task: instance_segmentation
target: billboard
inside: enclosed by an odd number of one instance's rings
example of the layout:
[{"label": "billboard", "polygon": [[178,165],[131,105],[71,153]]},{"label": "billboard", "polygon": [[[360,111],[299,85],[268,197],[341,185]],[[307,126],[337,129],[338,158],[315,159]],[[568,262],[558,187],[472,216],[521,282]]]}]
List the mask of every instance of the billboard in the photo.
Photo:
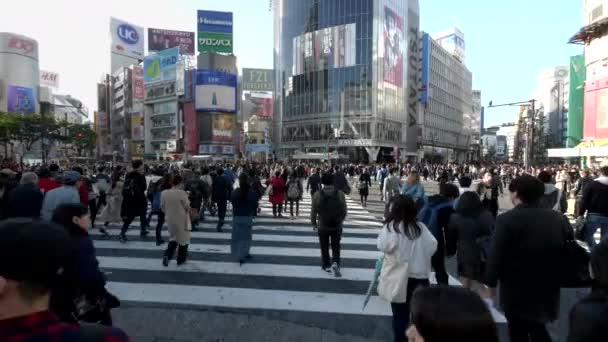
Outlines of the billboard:
[{"label": "billboard", "polygon": [[389,7],[385,7],[384,30],[383,40],[384,44],[384,81],[399,87],[402,86],[403,80],[403,66],[404,44],[404,24],[402,18],[392,11]]},{"label": "billboard", "polygon": [[583,126],[584,104],[584,86],[586,75],[585,59],[584,54],[570,57],[570,71],[569,106],[568,111],[566,147],[574,147],[582,140]]},{"label": "billboard", "polygon": [[24,36],[10,33],[2,33],[0,36],[0,52],[4,52],[28,57],[32,58],[37,61],[38,59],[38,43],[34,40]]},{"label": "billboard", "polygon": [[197,70],[195,93],[195,107],[197,111],[211,111],[236,112],[236,95],[237,79],[236,75],[210,70]]},{"label": "billboard", "polygon": [[133,93],[132,96],[134,100],[138,100],[142,101],[145,99],[144,76],[143,68],[139,66],[134,66],[132,74],[132,84],[133,82],[132,89]]},{"label": "billboard", "polygon": [[585,82],[584,115],[584,139],[589,140],[608,138],[608,78],[605,78],[597,80]]},{"label": "billboard", "polygon": [[233,38],[232,34],[223,33],[207,32],[198,32],[198,51],[202,53],[218,53],[233,54]]},{"label": "billboard", "polygon": [[194,32],[148,28],[148,52],[157,52],[171,48],[178,47],[181,54],[193,56],[195,53],[194,48],[195,36]]},{"label": "billboard", "polygon": [[[414,154],[417,153],[418,147],[419,111],[420,105],[420,71],[421,63],[420,59],[419,6],[417,0],[408,0],[407,38],[407,126],[405,134],[406,151]],[[397,160],[401,157],[397,154]]]},{"label": "billboard", "polygon": [[176,68],[179,58],[179,48],[176,47],[164,50],[152,55],[146,56],[144,59],[144,83],[149,84],[167,81],[176,81]]},{"label": "billboard", "polygon": [[220,114],[218,113],[213,115],[212,124],[212,141],[217,142],[232,143],[233,139],[235,124],[235,115],[231,114]]},{"label": "billboard", "polygon": [[48,71],[40,70],[40,85],[49,87],[58,88],[59,86],[59,77],[57,73]]},{"label": "billboard", "polygon": [[342,25],[326,28],[312,32],[308,32],[293,38],[293,64],[292,75],[299,75],[306,72],[353,66],[356,64],[356,23]]},{"label": "billboard", "polygon": [[270,69],[257,69],[243,68],[242,84],[242,88],[245,92],[247,90],[260,91],[274,91],[274,70]]},{"label": "billboard", "polygon": [[425,105],[428,103],[429,91],[430,65],[430,61],[431,53],[430,55],[431,41],[430,34],[424,33],[422,39],[422,51],[421,82],[420,99],[421,103]]},{"label": "billboard", "polygon": [[243,91],[242,106],[242,110],[244,114],[246,119],[247,119],[255,115],[256,116],[262,118],[271,118],[273,115],[274,107],[273,94],[270,92],[261,92]]},{"label": "billboard", "polygon": [[132,112],[131,115],[131,140],[136,141],[143,141],[144,139],[144,116],[139,112]]},{"label": "billboard", "polygon": [[144,31],[142,27],[134,25],[116,18],[110,18],[111,48],[110,52],[137,59],[143,59],[144,55]]},{"label": "billboard", "polygon": [[13,113],[34,113],[36,106],[36,97],[34,91],[35,90],[31,88],[11,85],[9,85],[7,95],[7,111]]},{"label": "billboard", "polygon": [[198,10],[197,24],[198,30],[198,51],[205,54],[206,52],[232,54],[233,52],[233,16],[232,12],[223,12]]},{"label": "billboard", "polygon": [[198,144],[199,140],[197,119],[197,115],[194,106],[193,102],[186,102],[183,107],[184,123],[185,130],[184,139],[185,152],[194,154],[198,152]]}]

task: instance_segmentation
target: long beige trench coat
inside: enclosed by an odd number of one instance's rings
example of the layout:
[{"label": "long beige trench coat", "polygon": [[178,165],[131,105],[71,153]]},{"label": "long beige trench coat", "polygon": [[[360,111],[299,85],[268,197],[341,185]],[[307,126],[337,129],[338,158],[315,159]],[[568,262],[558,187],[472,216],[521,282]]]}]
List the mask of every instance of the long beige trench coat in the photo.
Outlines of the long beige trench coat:
[{"label": "long beige trench coat", "polygon": [[190,243],[191,225],[189,210],[190,210],[190,204],[187,193],[183,190],[175,187],[171,189],[165,190],[161,193],[161,209],[165,214],[166,223],[170,234],[170,240],[175,241],[180,245],[186,245]]}]

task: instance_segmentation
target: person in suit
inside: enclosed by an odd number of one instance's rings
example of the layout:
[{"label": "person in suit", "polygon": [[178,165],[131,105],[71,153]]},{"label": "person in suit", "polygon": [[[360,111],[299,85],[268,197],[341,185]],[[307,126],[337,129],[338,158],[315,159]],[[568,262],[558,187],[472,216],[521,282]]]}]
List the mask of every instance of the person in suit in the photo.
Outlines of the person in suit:
[{"label": "person in suit", "polygon": [[560,263],[555,261],[560,259],[567,234],[572,234],[572,228],[564,215],[550,209],[543,209],[539,202],[545,191],[544,185],[539,179],[529,175],[524,175],[512,181],[509,187],[514,208],[498,217],[486,267],[486,280],[493,296],[496,286],[500,283],[500,301],[506,317],[512,342],[529,341],[551,341],[545,325],[558,317],[560,289]]}]

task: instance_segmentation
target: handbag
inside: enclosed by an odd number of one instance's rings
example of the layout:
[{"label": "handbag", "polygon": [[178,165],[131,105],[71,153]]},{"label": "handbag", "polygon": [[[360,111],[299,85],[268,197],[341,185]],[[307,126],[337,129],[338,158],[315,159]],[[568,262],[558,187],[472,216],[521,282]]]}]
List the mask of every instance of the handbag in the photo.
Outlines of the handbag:
[{"label": "handbag", "polygon": [[405,303],[407,300],[407,292],[409,272],[409,264],[417,244],[417,239],[413,241],[410,253],[410,256],[406,262],[402,263],[399,259],[399,255],[389,254],[385,253],[384,259],[378,282],[377,291],[380,297],[388,302],[395,303]]},{"label": "handbag", "polygon": [[486,235],[484,236],[479,237],[475,240],[480,252],[480,258],[481,262],[485,264],[489,258],[492,244],[492,236],[490,235]]},{"label": "handbag", "polygon": [[576,241],[572,233],[564,232],[565,238],[561,254],[562,260],[560,268],[561,269],[560,278],[560,287],[565,288],[579,288],[591,286],[592,280],[589,269],[590,253]]}]

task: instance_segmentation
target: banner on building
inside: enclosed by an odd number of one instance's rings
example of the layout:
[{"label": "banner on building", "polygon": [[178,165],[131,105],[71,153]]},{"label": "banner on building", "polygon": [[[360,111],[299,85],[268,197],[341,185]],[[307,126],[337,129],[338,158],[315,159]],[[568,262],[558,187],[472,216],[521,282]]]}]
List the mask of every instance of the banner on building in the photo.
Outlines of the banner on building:
[{"label": "banner on building", "polygon": [[405,43],[404,45],[404,24],[402,18],[394,12],[389,7],[385,7],[384,16],[384,30],[383,34],[384,54],[384,81],[399,87],[403,85],[403,60]]},{"label": "banner on building", "polygon": [[136,141],[140,141],[144,140],[144,116],[139,112],[132,112],[131,115],[131,140]]},{"label": "banner on building", "polygon": [[274,91],[274,70],[270,69],[256,69],[244,68],[243,71],[242,84],[242,88],[245,92],[247,90],[256,91]]},{"label": "banner on building", "polygon": [[156,83],[146,86],[145,91],[145,101],[147,102],[156,101],[167,98],[172,97],[176,97],[176,81],[166,82]]},{"label": "banner on building", "polygon": [[134,66],[132,74],[132,90],[133,94],[132,95],[134,100],[144,101],[145,96],[144,79],[144,75],[143,68],[138,66]]},{"label": "banner on building", "polygon": [[110,52],[137,59],[143,59],[144,55],[144,30],[142,27],[134,25],[122,20],[115,18],[110,18],[111,48]]},{"label": "banner on building", "polygon": [[0,52],[3,52],[20,55],[32,58],[38,61],[38,44],[36,41],[21,35],[14,34],[10,33],[0,33]]},{"label": "banner on building", "polygon": [[236,112],[236,92],[237,80],[236,75],[210,70],[198,70],[196,77],[195,100],[196,111],[207,111]]},{"label": "banner on building", "polygon": [[407,104],[407,124],[405,138],[405,142],[406,152],[412,154],[416,154],[418,150],[418,139],[417,134],[419,125],[420,111],[420,94],[421,90],[420,81],[420,50],[419,15],[418,0],[408,1],[407,38]]},{"label": "banner on building", "polygon": [[583,136],[584,101],[584,85],[586,77],[586,72],[585,59],[584,54],[570,57],[570,78],[569,101],[567,128],[567,143],[566,147],[573,147],[579,144]]},{"label": "banner on building", "polygon": [[178,47],[181,54],[186,55],[193,55],[195,54],[194,50],[195,36],[194,32],[190,32],[173,30],[168,30],[152,28],[148,28],[148,52],[157,52],[171,48]]},{"label": "banner on building", "polygon": [[197,23],[198,31],[198,50],[203,53],[207,52],[233,54],[233,16],[232,12],[223,12],[199,10],[198,13]]},{"label": "banner on building", "polygon": [[194,106],[193,102],[188,102],[183,104],[184,124],[185,131],[184,140],[184,144],[186,152],[193,154],[198,152],[198,147],[199,139],[198,130],[197,115]]},{"label": "banner on building", "polygon": [[213,142],[233,143],[234,139],[235,118],[235,114],[220,114],[218,113],[213,115],[212,124],[212,138]]},{"label": "banner on building", "polygon": [[144,83],[149,84],[166,81],[176,81],[176,72],[179,59],[179,48],[175,47],[161,51],[155,54],[144,57]]},{"label": "banner on building", "polygon": [[307,72],[354,66],[356,62],[357,49],[356,48],[357,41],[356,36],[356,23],[336,26],[302,34],[293,38],[293,62],[292,71],[293,75],[299,75]]},{"label": "banner on building", "polygon": [[31,88],[11,85],[9,85],[7,95],[7,111],[11,113],[34,113],[36,109],[36,97],[34,91],[35,90]]},{"label": "banner on building", "polygon": [[420,102],[424,105],[428,104],[429,90],[430,63],[430,57],[431,39],[428,33],[424,33],[422,37],[422,47],[421,78]]},{"label": "banner on building", "polygon": [[272,118],[273,116],[274,107],[273,94],[270,92],[265,92],[243,91],[242,106],[241,108],[243,113],[246,120],[254,115],[260,118]]},{"label": "banner on building", "polygon": [[40,70],[40,85],[54,88],[58,88],[59,86],[59,76],[57,73],[48,71]]}]

